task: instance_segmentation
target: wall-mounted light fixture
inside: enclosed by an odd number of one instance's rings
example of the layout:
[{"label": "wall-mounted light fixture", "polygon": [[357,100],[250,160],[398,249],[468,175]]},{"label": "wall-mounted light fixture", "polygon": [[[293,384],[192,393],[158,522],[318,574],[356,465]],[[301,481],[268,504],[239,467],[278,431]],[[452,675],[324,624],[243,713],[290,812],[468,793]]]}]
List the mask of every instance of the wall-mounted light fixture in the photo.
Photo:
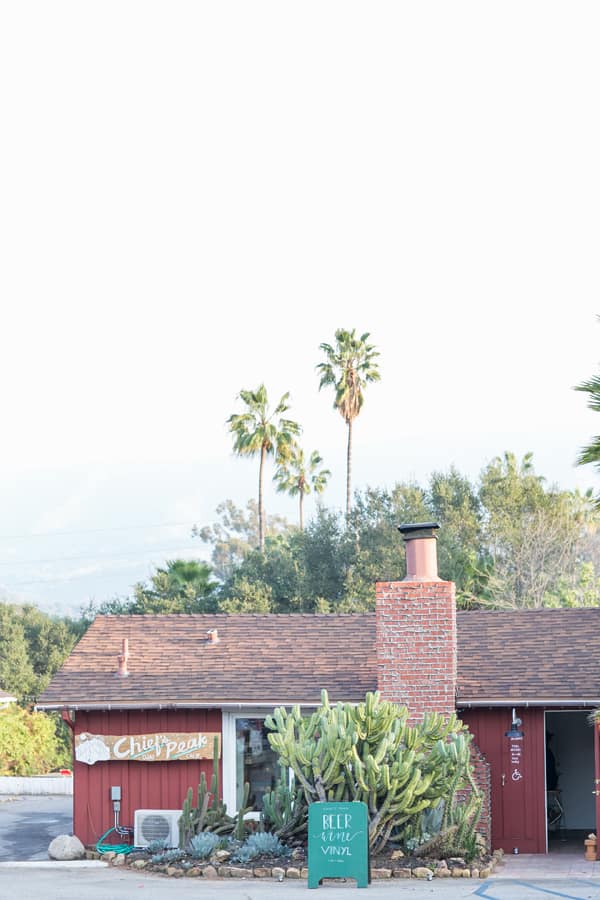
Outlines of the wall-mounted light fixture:
[{"label": "wall-mounted light fixture", "polygon": [[519,729],[522,724],[522,720],[516,716],[516,711],[514,707],[512,710],[512,716],[511,729],[505,732],[505,736],[512,740],[521,740],[524,736],[524,732]]}]

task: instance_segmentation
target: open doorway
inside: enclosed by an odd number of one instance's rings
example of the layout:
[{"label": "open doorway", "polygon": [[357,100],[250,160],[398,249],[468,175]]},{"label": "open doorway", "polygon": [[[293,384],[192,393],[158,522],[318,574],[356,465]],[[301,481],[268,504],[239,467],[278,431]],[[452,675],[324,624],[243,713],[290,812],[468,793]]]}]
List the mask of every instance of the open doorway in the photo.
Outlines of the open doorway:
[{"label": "open doorway", "polygon": [[595,829],[594,766],[594,737],[593,730],[588,721],[589,711],[583,710],[547,711],[545,715],[546,745],[546,798],[548,838],[548,852],[568,852],[576,848],[582,851],[584,838]]}]

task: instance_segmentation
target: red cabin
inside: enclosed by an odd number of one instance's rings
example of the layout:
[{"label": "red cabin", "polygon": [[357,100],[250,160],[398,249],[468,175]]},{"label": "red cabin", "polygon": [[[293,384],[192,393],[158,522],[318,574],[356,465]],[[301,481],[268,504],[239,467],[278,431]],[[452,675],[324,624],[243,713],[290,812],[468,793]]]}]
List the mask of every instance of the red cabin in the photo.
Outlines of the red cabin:
[{"label": "red cabin", "polygon": [[231,812],[239,805],[242,785],[248,780],[255,810],[278,775],[277,761],[267,742],[263,718],[276,706],[298,704],[307,710],[318,705],[323,687],[333,701],[360,702],[367,691],[379,689],[384,697],[408,706],[415,720],[431,709],[448,714],[456,709],[474,735],[477,776],[487,796],[480,826],[494,847],[507,851],[546,853],[554,837],[596,829],[597,730],[588,723],[589,712],[600,705],[600,653],[593,651],[600,624],[600,609],[549,609],[509,612],[479,610],[455,613],[454,586],[437,578],[434,525],[405,527],[408,576],[403,580],[377,583],[376,613],[329,615],[197,615],[98,616],[39,700],[38,709],[59,709],[74,731],[74,832],[87,845],[93,845],[115,823],[114,800],[120,796],[119,822],[133,826],[136,810],[180,810],[188,788],[197,786],[202,770],[210,781],[216,734],[220,791]]}]

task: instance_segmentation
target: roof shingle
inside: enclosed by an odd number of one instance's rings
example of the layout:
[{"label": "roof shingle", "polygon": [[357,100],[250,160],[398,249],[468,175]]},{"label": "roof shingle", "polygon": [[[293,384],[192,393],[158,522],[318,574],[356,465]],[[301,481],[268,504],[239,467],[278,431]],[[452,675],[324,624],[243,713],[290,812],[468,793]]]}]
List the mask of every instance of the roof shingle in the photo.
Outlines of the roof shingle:
[{"label": "roof shingle", "polygon": [[[357,614],[98,616],[39,700],[39,707],[95,707],[264,705],[319,702],[321,689],[326,687],[332,700],[358,701],[378,684],[375,651],[375,615]],[[579,702],[600,704],[600,608],[549,609],[512,612],[480,610],[457,613],[458,641],[457,705],[506,703]],[[129,639],[129,678],[120,678],[115,674],[123,638]],[[219,643],[209,644],[207,630],[218,629]]]}]

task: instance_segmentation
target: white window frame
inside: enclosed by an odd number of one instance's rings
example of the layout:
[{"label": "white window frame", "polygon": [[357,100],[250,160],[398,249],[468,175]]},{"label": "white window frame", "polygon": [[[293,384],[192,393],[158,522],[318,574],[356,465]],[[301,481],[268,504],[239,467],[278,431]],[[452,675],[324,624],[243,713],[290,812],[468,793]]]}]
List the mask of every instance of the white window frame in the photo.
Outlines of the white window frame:
[{"label": "white window frame", "polygon": [[[264,719],[268,716],[273,714],[275,707],[270,708],[242,707],[234,711],[222,709],[222,788],[223,800],[230,815],[235,814],[238,810],[237,802],[236,779],[236,718],[251,718]],[[261,814],[257,811],[251,811],[244,817],[258,819]],[[293,784],[293,772],[289,768],[289,787]]]},{"label": "white window frame", "polygon": [[[236,791],[236,718],[249,718],[264,719],[273,713],[274,708],[249,708],[238,708],[234,711],[222,710],[222,760],[223,782],[223,799],[230,815],[238,811]],[[259,812],[250,812],[246,818],[259,818]]]}]

